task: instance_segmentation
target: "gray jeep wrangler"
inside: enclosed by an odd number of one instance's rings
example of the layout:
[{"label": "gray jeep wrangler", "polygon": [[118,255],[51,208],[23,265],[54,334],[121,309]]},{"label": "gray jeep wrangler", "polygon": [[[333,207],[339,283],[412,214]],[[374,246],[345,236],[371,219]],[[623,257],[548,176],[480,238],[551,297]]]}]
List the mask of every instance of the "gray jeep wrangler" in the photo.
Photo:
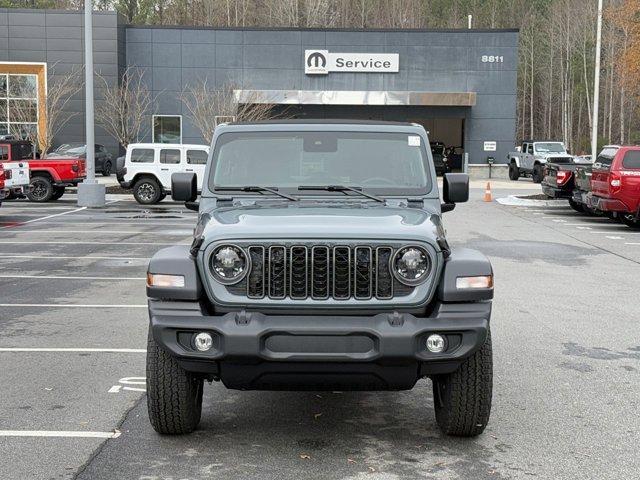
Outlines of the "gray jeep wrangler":
[{"label": "gray jeep wrangler", "polygon": [[449,247],[440,215],[468,199],[468,177],[464,174],[445,174],[441,202],[427,134],[421,125],[405,123],[371,122],[272,121],[247,124],[225,124],[216,128],[199,203],[194,173],[175,173],[172,179],[172,196],[200,213],[192,245],[170,247],[159,251],[149,262],[147,288],[150,322],[147,357],[148,412],[154,430],[168,435],[192,432],[200,422],[204,381],[221,381],[227,388],[249,390],[407,390],[426,377],[432,380],[436,422],[445,434],[474,437],[483,431],[489,419],[492,393],[492,353],[490,327],[493,274],[490,262],[479,251]]}]

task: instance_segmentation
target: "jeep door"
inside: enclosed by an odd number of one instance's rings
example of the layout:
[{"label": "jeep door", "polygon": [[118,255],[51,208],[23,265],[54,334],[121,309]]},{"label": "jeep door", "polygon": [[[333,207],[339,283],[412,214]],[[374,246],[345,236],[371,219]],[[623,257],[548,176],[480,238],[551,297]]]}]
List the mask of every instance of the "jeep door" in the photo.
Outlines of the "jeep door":
[{"label": "jeep door", "polygon": [[530,143],[526,144],[526,150],[523,154],[523,158],[524,168],[528,170],[532,170],[533,169],[534,161],[534,145],[533,143]]},{"label": "jeep door", "polygon": [[158,177],[164,189],[170,189],[171,183],[171,178],[173,173],[182,172],[184,171],[184,166],[182,163],[182,150],[180,146],[173,147],[163,147],[159,148],[159,173]]},{"label": "jeep door", "polygon": [[197,177],[197,187],[198,191],[202,191],[204,179],[205,169],[208,157],[208,149],[190,148],[188,147],[185,149],[186,165],[185,171],[190,172],[195,172]]}]

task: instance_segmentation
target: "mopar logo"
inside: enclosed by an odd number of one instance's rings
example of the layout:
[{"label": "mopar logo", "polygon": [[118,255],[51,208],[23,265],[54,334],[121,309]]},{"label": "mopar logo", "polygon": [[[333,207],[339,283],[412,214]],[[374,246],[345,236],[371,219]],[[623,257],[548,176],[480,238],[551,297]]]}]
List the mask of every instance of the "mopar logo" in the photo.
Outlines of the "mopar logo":
[{"label": "mopar logo", "polygon": [[324,54],[316,51],[309,54],[307,57],[306,63],[308,67],[322,68],[326,67],[326,58]]}]

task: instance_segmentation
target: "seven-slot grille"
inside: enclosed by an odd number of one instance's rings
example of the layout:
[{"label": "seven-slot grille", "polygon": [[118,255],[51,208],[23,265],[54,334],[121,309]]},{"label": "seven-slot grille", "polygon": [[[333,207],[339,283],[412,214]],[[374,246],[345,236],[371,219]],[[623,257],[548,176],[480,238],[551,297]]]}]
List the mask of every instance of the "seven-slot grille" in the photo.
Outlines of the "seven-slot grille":
[{"label": "seven-slot grille", "polygon": [[228,288],[236,294],[246,293],[247,297],[253,299],[284,299],[303,300],[309,298],[319,300],[332,298],[338,300],[345,300],[353,298],[360,300],[375,298],[383,300],[406,295],[414,289],[403,285],[393,279],[389,265],[394,249],[388,246],[375,246],[359,245],[355,246],[297,245],[284,246],[280,245],[263,246],[254,245],[244,248],[251,259],[251,269],[243,283]]}]

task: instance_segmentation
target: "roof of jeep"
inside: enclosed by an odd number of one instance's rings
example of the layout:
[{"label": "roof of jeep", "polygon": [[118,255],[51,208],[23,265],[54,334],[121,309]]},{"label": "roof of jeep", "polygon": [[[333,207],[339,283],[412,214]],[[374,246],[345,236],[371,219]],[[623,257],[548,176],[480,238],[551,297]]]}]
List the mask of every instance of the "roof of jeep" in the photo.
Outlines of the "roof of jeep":
[{"label": "roof of jeep", "polygon": [[227,125],[255,125],[276,124],[287,125],[291,124],[298,125],[303,125],[307,124],[312,125],[324,124],[341,125],[377,125],[412,126],[419,126],[418,124],[409,122],[384,121],[376,120],[363,120],[341,119],[282,119],[278,120],[268,120],[245,122],[228,122]]}]

